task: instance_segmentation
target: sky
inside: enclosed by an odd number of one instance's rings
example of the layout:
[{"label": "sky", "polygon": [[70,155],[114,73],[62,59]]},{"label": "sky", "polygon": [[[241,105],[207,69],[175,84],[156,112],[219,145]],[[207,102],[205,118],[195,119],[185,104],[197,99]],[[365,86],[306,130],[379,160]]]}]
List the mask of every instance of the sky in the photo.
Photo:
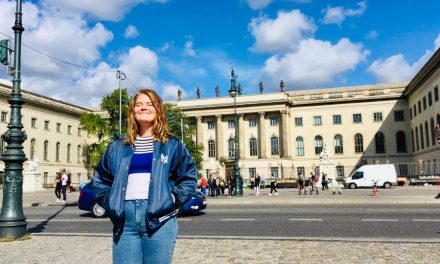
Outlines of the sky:
[{"label": "sky", "polygon": [[[286,91],[314,89],[410,81],[440,45],[440,24],[438,18],[439,2],[435,0],[368,0],[362,1],[340,0],[102,0],[33,0],[23,2],[23,22],[25,29],[22,38],[22,89],[84,107],[98,108],[103,97],[119,87],[127,88],[131,96],[140,88],[154,88],[165,101],[176,100],[178,89],[182,90],[184,99],[196,98],[196,87],[201,89],[201,98],[215,97],[215,87],[219,86],[222,96],[227,96],[230,88],[230,71],[233,66],[244,95],[259,93],[258,83],[263,82],[265,92],[279,92],[279,83],[283,79]],[[14,24],[16,1],[0,0],[0,39],[13,38],[14,34],[11,28]],[[6,67],[0,65],[0,79],[13,80],[6,73]],[[126,74],[125,80],[118,80],[115,73],[119,70]]]}]

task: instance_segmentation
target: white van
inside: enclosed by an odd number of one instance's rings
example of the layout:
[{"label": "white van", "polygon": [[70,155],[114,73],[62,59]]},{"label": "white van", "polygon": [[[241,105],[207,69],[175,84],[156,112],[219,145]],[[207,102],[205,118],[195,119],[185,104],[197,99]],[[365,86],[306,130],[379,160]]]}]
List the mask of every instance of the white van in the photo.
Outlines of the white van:
[{"label": "white van", "polygon": [[391,188],[391,186],[397,186],[397,176],[396,171],[394,165],[390,164],[378,164],[376,165],[364,165],[357,169],[351,176],[344,179],[344,186],[353,189],[360,187],[373,187],[376,183],[376,186],[387,188]]}]

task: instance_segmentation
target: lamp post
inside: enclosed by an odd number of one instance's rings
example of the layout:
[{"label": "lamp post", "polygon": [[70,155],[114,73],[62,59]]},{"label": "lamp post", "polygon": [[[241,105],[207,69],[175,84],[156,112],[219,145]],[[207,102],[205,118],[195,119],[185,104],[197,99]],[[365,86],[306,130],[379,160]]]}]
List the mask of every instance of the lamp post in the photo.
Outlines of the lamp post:
[{"label": "lamp post", "polygon": [[24,102],[21,96],[20,84],[21,82],[20,76],[21,72],[21,35],[24,30],[22,23],[22,0],[17,0],[16,4],[15,23],[12,28],[15,34],[14,72],[12,92],[9,100],[11,111],[10,121],[8,125],[8,130],[2,135],[2,139],[7,142],[6,150],[2,157],[2,159],[5,164],[5,180],[3,192],[2,210],[0,216],[0,238],[5,238],[9,237],[15,239],[24,236],[26,233],[27,222],[23,212],[22,202],[23,190],[23,162],[27,160],[24,153],[22,144],[27,138],[26,133],[22,130],[23,126],[21,122],[21,108]]},{"label": "lamp post", "polygon": [[236,80],[237,74],[236,76],[232,67],[231,70],[231,88],[228,92],[231,97],[234,98],[234,125],[235,129],[234,140],[234,176],[235,186],[234,195],[236,196],[240,196],[244,193],[240,187],[241,184],[239,168],[238,161],[239,163],[239,146],[238,139],[239,141],[238,135],[239,131],[237,114],[236,107],[236,97],[238,92],[236,86]]},{"label": "lamp post", "polygon": [[118,137],[121,137],[122,123],[122,99],[121,84],[121,80],[125,80],[126,79],[126,75],[121,71],[119,69],[116,73],[116,78],[118,79],[119,95],[119,132]]}]

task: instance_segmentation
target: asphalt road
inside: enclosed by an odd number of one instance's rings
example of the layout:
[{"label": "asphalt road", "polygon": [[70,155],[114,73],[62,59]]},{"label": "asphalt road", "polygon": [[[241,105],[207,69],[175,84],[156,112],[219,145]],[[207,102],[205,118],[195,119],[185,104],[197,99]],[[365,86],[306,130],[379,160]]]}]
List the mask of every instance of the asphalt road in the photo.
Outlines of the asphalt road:
[{"label": "asphalt road", "polygon": [[[417,240],[440,240],[440,204],[342,204],[280,205],[219,205],[209,205],[204,214],[179,217],[179,236],[186,237],[243,237],[285,239],[319,239],[408,241]],[[32,233],[61,234],[95,234],[110,235],[112,226],[108,218],[102,219],[94,219],[89,213],[81,211],[74,206],[48,206],[44,207],[28,207],[24,209],[28,224],[28,232]]]}]

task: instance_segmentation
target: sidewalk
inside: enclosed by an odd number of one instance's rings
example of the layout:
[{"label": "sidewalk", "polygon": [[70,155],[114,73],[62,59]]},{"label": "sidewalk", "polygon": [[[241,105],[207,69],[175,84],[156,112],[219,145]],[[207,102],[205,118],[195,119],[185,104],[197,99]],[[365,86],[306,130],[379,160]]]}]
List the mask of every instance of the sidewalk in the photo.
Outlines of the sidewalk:
[{"label": "sidewalk", "polygon": [[[251,239],[213,239],[178,237],[173,258],[173,263],[183,264],[190,263],[316,263],[337,263],[341,264],[364,263],[438,263],[440,258],[439,243],[402,243],[366,241],[314,241],[309,238],[290,240],[255,238]],[[111,263],[111,239],[110,235],[96,236],[83,235],[79,236],[69,235],[50,236],[42,234],[30,234],[30,239],[22,241],[6,242],[0,242],[0,263]],[[237,203],[268,204],[290,203],[294,204],[307,203],[430,203],[440,204],[440,200],[432,198],[440,191],[440,188],[406,187],[380,191],[379,196],[373,197],[370,190],[343,190],[343,195],[339,196],[324,191],[317,195],[298,196],[296,189],[279,189],[279,196],[267,196],[269,190],[264,189],[258,197],[252,190],[245,190],[244,197],[220,197],[208,198],[208,204],[216,204],[220,205]],[[54,206],[63,204],[56,201],[53,190],[23,195],[23,206]],[[69,205],[75,205],[78,198],[79,192],[68,193],[67,200]],[[311,248],[315,249],[313,254],[309,254]]]}]

